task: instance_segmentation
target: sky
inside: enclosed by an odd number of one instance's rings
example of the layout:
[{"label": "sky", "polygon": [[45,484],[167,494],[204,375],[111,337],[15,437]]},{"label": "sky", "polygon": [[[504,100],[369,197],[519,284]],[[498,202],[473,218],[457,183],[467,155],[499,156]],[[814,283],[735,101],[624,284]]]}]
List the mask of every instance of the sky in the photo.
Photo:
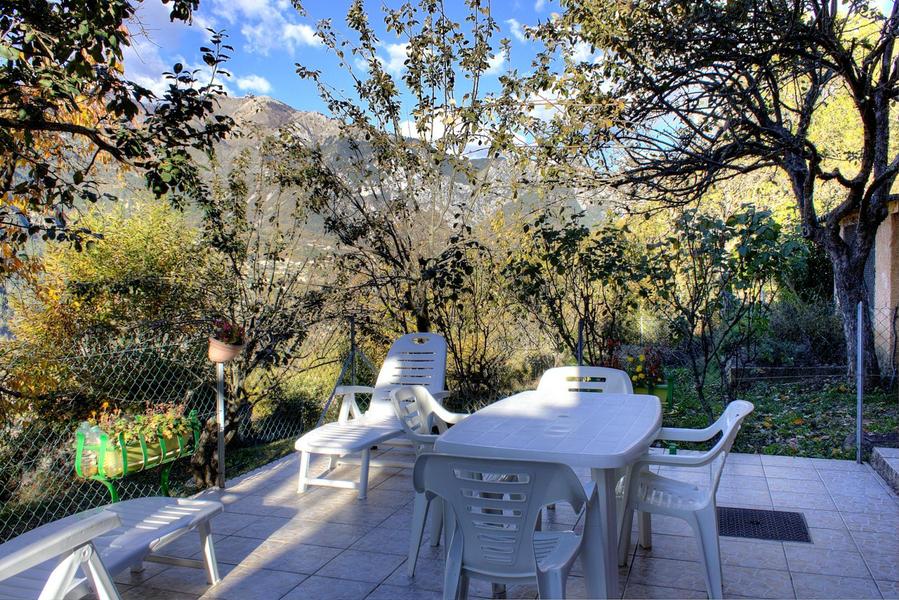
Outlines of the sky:
[{"label": "sky", "polygon": [[[336,32],[346,32],[345,17],[350,0],[307,0],[303,5],[307,14],[300,16],[288,0],[202,0],[191,25],[169,22],[168,9],[160,0],[146,0],[139,5],[136,22],[130,24],[133,41],[125,56],[126,77],[158,93],[165,87],[161,74],[179,61],[189,68],[201,68],[199,47],[208,42],[207,27],[225,30],[234,49],[226,67],[233,75],[223,81],[230,95],[242,96],[249,94],[270,96],[298,109],[328,113],[313,85],[295,74],[295,63],[321,71],[328,83],[351,94],[350,78],[339,69],[336,60],[314,35],[316,21],[330,18]],[[501,28],[494,45],[498,51],[500,38],[509,38],[511,45],[509,56],[496,54],[491,61],[491,68],[481,81],[487,92],[498,87],[498,78],[508,67],[527,71],[539,44],[525,39],[523,27],[547,20],[552,12],[560,10],[554,0],[493,0],[492,13]],[[405,55],[401,41],[384,29],[380,0],[366,1],[369,19],[382,41],[380,54],[388,71],[400,76]],[[462,0],[447,0],[450,16],[459,22],[466,16]],[[384,0],[387,5],[394,6],[400,3],[396,0]],[[575,50],[587,55],[589,48]]]}]

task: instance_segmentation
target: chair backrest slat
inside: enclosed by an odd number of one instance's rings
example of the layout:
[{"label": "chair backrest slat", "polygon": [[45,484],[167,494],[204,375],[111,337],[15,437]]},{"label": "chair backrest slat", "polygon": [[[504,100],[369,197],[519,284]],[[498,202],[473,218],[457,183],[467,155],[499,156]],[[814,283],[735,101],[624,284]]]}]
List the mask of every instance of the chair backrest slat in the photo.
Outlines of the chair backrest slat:
[{"label": "chair backrest slat", "polygon": [[378,375],[368,412],[379,414],[392,414],[393,410],[390,394],[396,388],[409,385],[422,385],[432,393],[443,391],[445,387],[446,345],[444,338],[436,333],[414,333],[402,336],[392,345]]},{"label": "chair backrest slat", "polygon": [[538,392],[550,394],[584,394],[633,393],[632,383],[626,372],[619,370],[605,367],[583,366],[569,366],[549,369],[542,375],[537,388]]}]

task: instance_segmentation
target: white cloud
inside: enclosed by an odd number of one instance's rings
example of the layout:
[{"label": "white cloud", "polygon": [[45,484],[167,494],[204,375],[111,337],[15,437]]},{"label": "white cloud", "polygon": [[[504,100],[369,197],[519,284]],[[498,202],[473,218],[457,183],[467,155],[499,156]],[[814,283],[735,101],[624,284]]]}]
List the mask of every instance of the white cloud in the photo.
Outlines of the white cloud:
[{"label": "white cloud", "polygon": [[405,65],[404,64],[408,54],[408,43],[399,43],[397,44],[389,44],[384,47],[387,53],[387,58],[379,57],[383,65],[385,70],[394,75],[399,75],[402,71]]},{"label": "white cloud", "polygon": [[502,51],[488,59],[488,67],[484,73],[487,74],[496,74],[503,70],[504,66],[508,60],[508,54],[506,51]]},{"label": "white cloud", "polygon": [[567,50],[573,62],[589,62],[592,58],[592,53],[590,44],[585,42],[577,42]]},{"label": "white cloud", "polygon": [[540,12],[545,8],[547,1],[548,0],[536,0],[534,7],[535,12]]},{"label": "white cloud", "polygon": [[555,115],[559,114],[560,108],[558,102],[560,98],[559,94],[553,91],[546,91],[538,93],[531,94],[526,101],[534,104],[533,108],[528,113],[530,116],[544,121],[551,121]]},{"label": "white cloud", "polygon": [[267,94],[271,92],[272,86],[270,82],[265,78],[256,74],[252,74],[247,76],[237,78],[235,82],[238,88],[243,91],[254,92],[262,94]]},{"label": "white cloud", "polygon": [[284,25],[283,34],[286,39],[294,42],[298,45],[317,46],[321,44],[321,40],[315,35],[315,29],[308,25],[304,24],[293,24],[289,23]]},{"label": "white cloud", "polygon": [[514,18],[511,18],[505,21],[510,26],[510,30],[513,36],[520,42],[527,42],[527,38],[522,24]]},{"label": "white cloud", "polygon": [[322,44],[315,34],[315,29],[307,24],[298,22],[293,18],[298,14],[291,7],[288,0],[210,0],[203,3],[204,17],[211,22],[223,21],[231,25],[239,24],[241,33],[245,42],[245,49],[250,52],[266,55],[273,51],[285,50],[294,55],[299,47],[316,47]]}]

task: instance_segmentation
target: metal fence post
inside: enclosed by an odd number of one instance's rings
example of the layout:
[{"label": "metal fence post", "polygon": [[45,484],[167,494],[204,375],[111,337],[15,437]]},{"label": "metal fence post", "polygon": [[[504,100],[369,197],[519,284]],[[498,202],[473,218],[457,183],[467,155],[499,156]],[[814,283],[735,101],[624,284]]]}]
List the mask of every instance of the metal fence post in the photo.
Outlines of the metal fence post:
[{"label": "metal fence post", "polygon": [[224,435],[225,423],[224,381],[224,363],[216,363],[217,373],[217,402],[216,406],[217,432],[217,459],[218,463],[217,478],[217,486],[221,489],[225,489],[225,439]]},{"label": "metal fence post", "polygon": [[355,321],[353,316],[349,317],[350,331],[350,345],[351,367],[351,383],[354,387],[357,383],[356,368],[356,355],[355,332]]},{"label": "metal fence post", "polygon": [[584,333],[584,323],[583,319],[579,319],[578,324],[577,358],[577,362],[578,366],[583,366]]},{"label": "metal fence post", "polygon": [[862,460],[863,426],[863,399],[864,377],[864,349],[863,318],[863,303],[859,302],[857,306],[857,353],[856,376],[857,400],[856,437],[856,444],[857,448],[856,457],[856,462],[860,464]]}]

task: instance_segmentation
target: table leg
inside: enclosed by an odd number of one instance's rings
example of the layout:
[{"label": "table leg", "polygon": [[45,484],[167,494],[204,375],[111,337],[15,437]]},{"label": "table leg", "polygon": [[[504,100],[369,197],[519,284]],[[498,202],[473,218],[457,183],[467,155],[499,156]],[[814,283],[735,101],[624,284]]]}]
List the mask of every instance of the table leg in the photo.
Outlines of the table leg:
[{"label": "table leg", "polygon": [[617,482],[615,469],[592,469],[593,479],[597,486],[597,494],[588,507],[591,514],[586,523],[584,534],[586,538],[582,553],[585,575],[585,584],[588,597],[595,598],[619,598],[618,586],[617,551],[618,526],[615,487]]}]

